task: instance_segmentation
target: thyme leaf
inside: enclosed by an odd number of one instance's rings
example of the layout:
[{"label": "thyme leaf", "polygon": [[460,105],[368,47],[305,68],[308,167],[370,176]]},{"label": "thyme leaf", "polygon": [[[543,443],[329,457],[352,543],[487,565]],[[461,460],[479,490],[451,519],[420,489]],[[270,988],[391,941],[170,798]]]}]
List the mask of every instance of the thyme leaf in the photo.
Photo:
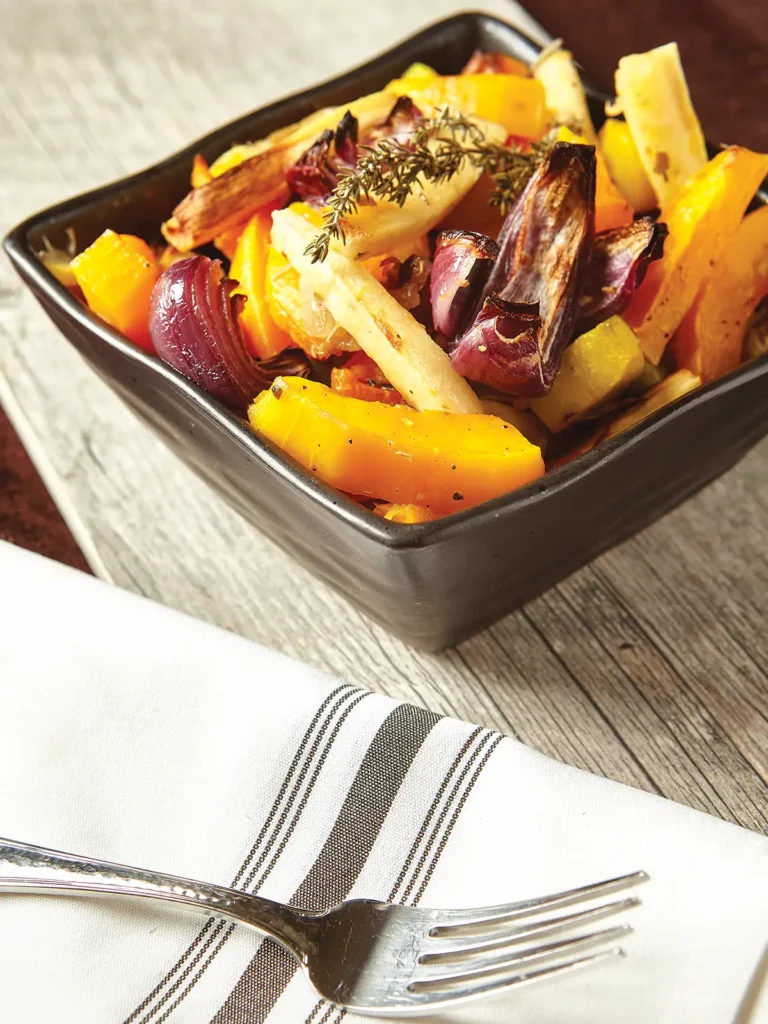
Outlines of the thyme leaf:
[{"label": "thyme leaf", "polygon": [[449,180],[468,162],[474,167],[491,173],[495,182],[489,202],[505,213],[518,197],[530,177],[555,143],[553,133],[538,142],[502,145],[488,141],[479,124],[445,107],[432,118],[421,120],[405,142],[395,138],[383,138],[373,146],[361,146],[362,155],[354,168],[343,170],[341,179],[330,195],[324,215],[324,226],[305,252],[314,262],[323,261],[328,253],[331,241],[337,239],[346,244],[345,221],[356,212],[360,203],[377,199],[403,205],[408,197],[425,182],[439,183]]}]

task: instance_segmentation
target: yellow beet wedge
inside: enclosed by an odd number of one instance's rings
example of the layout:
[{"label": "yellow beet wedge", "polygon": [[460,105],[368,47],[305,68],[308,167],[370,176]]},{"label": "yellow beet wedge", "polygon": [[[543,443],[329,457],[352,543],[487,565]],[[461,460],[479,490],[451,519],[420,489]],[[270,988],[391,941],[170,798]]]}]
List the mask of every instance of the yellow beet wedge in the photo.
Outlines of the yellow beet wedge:
[{"label": "yellow beet wedge", "polygon": [[736,231],[747,207],[768,171],[768,155],[755,153],[742,147],[732,146],[721,151],[687,182],[674,199],[662,212],[661,220],[667,224],[669,231],[662,258],[652,263],[623,317],[638,336],[646,356],[653,364],[658,364],[668,343],[692,304],[699,289],[720,257],[733,243]]},{"label": "yellow beet wedge", "polygon": [[319,383],[299,378],[278,378],[271,388],[259,394],[247,413],[251,426],[327,483],[343,491],[400,504],[417,504],[442,515],[475,505],[522,486],[544,474],[541,451],[512,426],[493,416],[414,411],[406,408],[342,397]]},{"label": "yellow beet wedge", "polygon": [[531,408],[552,432],[558,432],[587,415],[624,391],[643,371],[644,357],[637,337],[619,316],[613,316],[577,338],[565,351],[559,372],[548,395],[531,401]]},{"label": "yellow beet wedge", "polygon": [[390,82],[386,91],[396,95],[408,95],[423,112],[433,113],[446,107],[503,127],[507,133],[530,139],[538,139],[545,131],[547,114],[544,88],[538,80],[514,74],[466,74],[458,76],[406,77]]}]

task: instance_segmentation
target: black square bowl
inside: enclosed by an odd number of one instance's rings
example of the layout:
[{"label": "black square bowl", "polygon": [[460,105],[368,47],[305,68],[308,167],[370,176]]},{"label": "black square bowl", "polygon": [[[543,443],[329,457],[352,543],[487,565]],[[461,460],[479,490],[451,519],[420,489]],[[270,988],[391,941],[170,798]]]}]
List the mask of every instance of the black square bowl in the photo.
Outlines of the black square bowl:
[{"label": "black square bowl", "polygon": [[[146,423],[233,507],[300,562],[394,634],[417,647],[434,650],[458,642],[532,598],[602,552],[646,526],[733,465],[768,431],[768,356],[754,362],[672,404],[629,431],[522,489],[430,524],[404,525],[386,522],[314,478],[195,385],[156,358],[141,351],[84,308],[49,274],[36,256],[44,238],[63,246],[66,227],[74,228],[80,246],[90,243],[107,227],[157,240],[159,225],[187,191],[191,158],[199,151],[210,161],[235,142],[259,138],[324,106],[336,105],[379,89],[417,59],[445,74],[458,72],[476,47],[500,50],[529,62],[540,48],[510,26],[487,15],[467,13],[439,22],[358,68],[310,90],[279,101],[218,130],[156,166],[39,213],[12,230],[4,244],[16,268],[54,322],[90,364]],[[604,97],[591,91],[599,121]]]}]

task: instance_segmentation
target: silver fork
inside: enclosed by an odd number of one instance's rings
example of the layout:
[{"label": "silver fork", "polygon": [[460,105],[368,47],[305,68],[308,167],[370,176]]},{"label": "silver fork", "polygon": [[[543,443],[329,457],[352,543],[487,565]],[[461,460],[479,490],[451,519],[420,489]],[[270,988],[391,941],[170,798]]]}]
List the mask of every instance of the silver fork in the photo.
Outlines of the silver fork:
[{"label": "silver fork", "polygon": [[593,931],[593,924],[638,905],[637,897],[610,898],[647,880],[647,874],[640,872],[542,897],[479,909],[437,910],[388,904],[372,900],[351,900],[322,913],[307,912],[230,888],[0,839],[0,894],[122,895],[168,901],[253,928],[277,940],[297,959],[320,997],[362,1014],[394,1016],[423,1013],[539,979],[544,979],[623,953],[616,943],[632,930],[626,924]]}]

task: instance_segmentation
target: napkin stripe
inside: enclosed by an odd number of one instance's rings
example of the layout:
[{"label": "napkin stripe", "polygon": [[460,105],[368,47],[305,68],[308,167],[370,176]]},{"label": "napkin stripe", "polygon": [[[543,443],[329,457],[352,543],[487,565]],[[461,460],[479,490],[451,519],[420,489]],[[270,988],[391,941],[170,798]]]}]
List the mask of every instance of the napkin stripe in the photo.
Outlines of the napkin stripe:
[{"label": "napkin stripe", "polygon": [[[431,712],[405,704],[396,707],[383,722],[365,755],[332,830],[312,868],[290,901],[292,905],[318,910],[342,901],[351,889],[364,866],[394,800],[419,750],[441,717]],[[295,959],[276,942],[267,941],[262,943],[232,992],[213,1019],[212,1024],[263,1024],[298,968]]]},{"label": "napkin stripe", "polygon": [[[193,971],[199,964],[199,969],[176,999],[160,1015],[154,1017],[156,1024],[162,1024],[175,1010],[194,987],[237,928],[235,924],[229,924],[225,921],[218,921],[203,949],[199,950],[192,961],[162,997],[149,1014],[142,1020],[141,1024],[148,1022],[179,989]],[[282,853],[307,802],[330,750],[346,718],[357,705],[372,694],[352,689],[347,696],[355,696],[335,721],[333,730],[319,757],[295,815],[289,824],[289,828],[267,870],[250,891],[257,892]],[[319,741],[333,717],[332,714],[322,728],[310,751],[310,757],[317,751]],[[220,936],[219,941],[204,961],[200,962],[213,941]],[[337,711],[343,702],[339,701],[332,712]]]},{"label": "napkin stripe", "polygon": [[[503,738],[500,734],[486,730],[484,735],[464,764],[458,780],[454,786],[432,831],[426,853],[431,849],[436,838],[440,835],[439,841],[418,891],[412,900],[408,901],[407,897],[412,891],[424,862],[423,856],[411,876],[404,897],[399,901],[407,905],[417,905],[426,889],[458,819],[475,784],[491,755]],[[468,738],[445,777],[428,815],[432,814],[438,805],[441,797],[453,776],[482,730],[478,728]],[[331,1024],[340,1024],[348,1012],[346,1008],[339,1008],[320,999],[304,1024],[311,1024],[321,1008],[327,1006],[328,1010],[316,1024],[327,1024],[334,1009],[339,1011]],[[486,747],[485,752],[460,797],[446,828],[441,829],[446,817],[454,803],[469,770],[481,752]],[[413,860],[413,848],[409,860]],[[416,838],[414,849],[419,844]]]},{"label": "napkin stripe", "polygon": [[[366,694],[344,683],[328,694],[314,715],[299,744],[268,815],[231,885],[243,888],[252,880],[254,859],[264,843],[263,856],[271,850],[282,828],[287,824],[289,836],[293,832],[330,749],[338,733],[337,727],[321,749],[321,742],[346,702],[347,708],[344,718]],[[123,1024],[132,1024],[157,998],[186,964],[186,969],[174,985],[142,1020],[141,1024],[151,1020],[200,962],[212,944],[225,928],[229,931],[235,926],[210,918],[179,959],[150,993],[125,1020]],[[304,794],[305,798],[289,821],[288,817],[300,788],[316,758],[318,763]],[[245,885],[239,884],[248,870],[252,871]],[[287,791],[294,784],[286,804],[282,807]],[[317,727],[327,710],[328,712],[319,729]],[[263,861],[256,860],[256,871]],[[349,699],[358,695],[350,706]],[[252,890],[257,891],[263,879]]]}]

